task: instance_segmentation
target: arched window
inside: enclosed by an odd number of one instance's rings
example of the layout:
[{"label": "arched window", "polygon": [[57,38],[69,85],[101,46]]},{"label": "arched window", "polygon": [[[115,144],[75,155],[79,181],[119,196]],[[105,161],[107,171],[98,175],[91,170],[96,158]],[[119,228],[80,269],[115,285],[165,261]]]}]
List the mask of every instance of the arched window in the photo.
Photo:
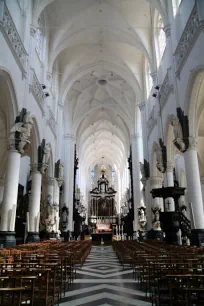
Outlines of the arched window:
[{"label": "arched window", "polygon": [[173,15],[175,17],[177,13],[182,0],[172,0]]},{"label": "arched window", "polygon": [[153,81],[151,75],[150,66],[149,68],[149,63],[147,63],[146,76],[146,86],[147,100],[148,98],[150,93],[153,86]]},{"label": "arched window", "polygon": [[166,45],[166,36],[164,30],[164,26],[162,18],[160,14],[158,14],[156,21],[156,28],[155,39],[156,47],[157,63],[158,67],[160,63],[160,62],[164,52]]}]

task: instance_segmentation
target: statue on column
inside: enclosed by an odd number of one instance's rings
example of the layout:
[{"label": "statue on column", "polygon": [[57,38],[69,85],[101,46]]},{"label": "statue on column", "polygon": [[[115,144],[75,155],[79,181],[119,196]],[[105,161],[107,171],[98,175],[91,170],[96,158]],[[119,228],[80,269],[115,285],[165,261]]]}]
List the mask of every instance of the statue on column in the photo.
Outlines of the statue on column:
[{"label": "statue on column", "polygon": [[12,127],[11,132],[11,137],[9,138],[16,140],[16,138],[15,133],[18,132],[19,134],[19,141],[17,145],[17,150],[18,148],[19,153],[23,154],[24,152],[24,150],[27,144],[31,144],[30,143],[29,139],[31,135],[31,130],[34,124],[33,119],[34,118],[31,112],[26,112],[23,118],[22,122],[16,122],[14,126]]},{"label": "statue on column", "polygon": [[140,230],[144,231],[142,230],[144,230],[147,223],[146,210],[147,209],[143,206],[142,206],[138,208],[138,219],[140,227]]},{"label": "statue on column", "polygon": [[153,230],[157,230],[157,231],[161,230],[160,221],[160,214],[161,208],[157,207],[153,208],[152,207],[153,216],[154,214],[153,219]]},{"label": "statue on column", "polygon": [[61,227],[62,231],[66,231],[68,223],[69,210],[68,207],[64,206],[61,211],[61,221],[60,219]]},{"label": "statue on column", "polygon": [[43,154],[42,165],[40,170],[42,174],[45,173],[46,170],[48,166],[48,162],[50,157],[51,151],[51,145],[50,143],[46,143],[43,149]]},{"label": "statue on column", "polygon": [[44,225],[46,233],[47,231],[48,233],[53,231],[53,228],[56,223],[56,215],[58,210],[58,206],[57,204],[53,202],[52,197],[51,195],[47,195],[47,199],[44,200],[42,204],[41,211],[41,224]]}]

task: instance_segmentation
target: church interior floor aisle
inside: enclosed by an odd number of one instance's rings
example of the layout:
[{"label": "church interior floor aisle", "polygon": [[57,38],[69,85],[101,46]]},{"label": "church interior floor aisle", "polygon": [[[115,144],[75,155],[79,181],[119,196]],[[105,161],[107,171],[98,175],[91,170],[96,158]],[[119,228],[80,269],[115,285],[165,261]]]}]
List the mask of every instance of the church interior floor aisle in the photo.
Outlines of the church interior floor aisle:
[{"label": "church interior floor aisle", "polygon": [[79,305],[86,306],[127,306],[131,305],[140,306],[150,306],[152,303],[146,302],[145,293],[140,290],[137,284],[132,277],[132,269],[128,266],[123,269],[119,262],[117,257],[111,246],[93,246],[91,251],[87,259],[82,268],[77,268],[77,276],[73,285],[62,300],[61,306],[75,306]]}]

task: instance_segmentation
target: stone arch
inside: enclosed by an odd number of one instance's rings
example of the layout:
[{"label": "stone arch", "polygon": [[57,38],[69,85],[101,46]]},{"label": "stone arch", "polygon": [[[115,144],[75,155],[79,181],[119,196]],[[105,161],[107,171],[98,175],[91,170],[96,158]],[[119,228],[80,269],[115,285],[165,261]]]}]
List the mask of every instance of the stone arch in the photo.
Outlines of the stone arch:
[{"label": "stone arch", "polygon": [[[187,116],[188,116],[189,120],[189,132],[190,136],[197,136],[198,131],[197,131],[199,123],[203,114],[204,110],[204,103],[202,103],[201,96],[203,96],[204,88],[204,65],[201,65],[192,70],[191,74],[190,75],[187,87],[185,98],[184,111]],[[202,104],[200,108],[198,110],[199,104]]]},{"label": "stone arch", "polygon": [[15,119],[18,114],[18,106],[16,92],[13,81],[8,71],[7,71],[3,68],[0,67],[0,90],[1,94],[0,99],[0,134],[1,138],[0,143],[0,177],[3,178],[5,173],[6,168],[7,154],[7,142],[10,135],[10,131],[12,127],[14,124]]}]

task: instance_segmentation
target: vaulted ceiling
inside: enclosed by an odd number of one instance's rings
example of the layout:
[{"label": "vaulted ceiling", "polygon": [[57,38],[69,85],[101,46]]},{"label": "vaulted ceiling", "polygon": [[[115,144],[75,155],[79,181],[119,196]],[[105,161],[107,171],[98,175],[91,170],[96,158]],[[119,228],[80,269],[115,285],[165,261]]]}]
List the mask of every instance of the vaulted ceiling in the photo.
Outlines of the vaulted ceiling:
[{"label": "vaulted ceiling", "polygon": [[80,159],[87,169],[98,163],[103,155],[107,163],[119,169],[127,158],[130,140],[130,134],[136,132],[137,104],[143,100],[144,88],[144,64],[146,58],[152,69],[154,65],[152,47],[152,17],[155,8],[160,11],[161,15],[165,17],[165,11],[159,0],[45,0],[39,1],[35,0],[35,14],[34,23],[37,22],[37,16],[43,11],[46,20],[49,33],[49,69],[53,72],[53,65],[57,64],[60,88],[60,100],[67,106],[68,117],[70,122],[69,129],[74,128],[68,133],[76,133],[77,139],[77,146]]}]

